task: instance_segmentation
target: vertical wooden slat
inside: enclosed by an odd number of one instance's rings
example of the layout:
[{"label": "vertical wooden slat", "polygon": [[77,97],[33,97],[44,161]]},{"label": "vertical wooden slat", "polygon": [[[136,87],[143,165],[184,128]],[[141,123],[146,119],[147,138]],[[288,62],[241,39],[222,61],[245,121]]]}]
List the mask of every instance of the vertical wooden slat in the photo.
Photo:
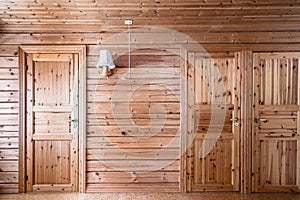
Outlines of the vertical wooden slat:
[{"label": "vertical wooden slat", "polygon": [[27,178],[26,186],[26,190],[28,191],[32,191],[33,179],[33,161],[30,159],[33,159],[34,146],[32,137],[33,133],[33,114],[32,107],[34,104],[34,91],[33,93],[34,88],[33,84],[34,80],[33,81],[34,73],[34,64],[32,58],[32,54],[27,54],[26,61],[26,67],[28,67],[28,69],[26,72],[26,77],[27,75],[26,82],[27,80],[26,89],[26,113],[27,111],[26,120],[26,138],[27,136],[26,142],[27,140],[26,149],[26,180]]},{"label": "vertical wooden slat", "polygon": [[25,107],[26,103],[25,93],[26,83],[25,84],[26,77],[25,79],[26,73],[26,61],[25,54],[20,47],[18,50],[20,56],[19,57],[19,109],[19,159],[19,182],[18,180],[19,186],[19,192],[23,193],[24,192],[26,191],[26,181],[25,183],[26,177],[26,171],[25,167],[26,159],[25,154],[26,156],[25,147],[26,141],[25,134],[26,128],[25,124],[26,114],[23,108]]},{"label": "vertical wooden slat", "polygon": [[[297,103],[299,107],[298,109],[297,116],[297,130],[298,138],[300,137],[300,59],[298,56],[298,65],[297,67],[298,73],[297,77],[298,76],[296,83],[298,88],[297,95]],[[297,143],[297,159],[296,157],[297,162],[296,177],[296,184],[298,187],[298,192],[300,192],[300,139],[298,139]]]},{"label": "vertical wooden slat", "polygon": [[[242,96],[241,89],[241,68],[238,62],[237,55],[236,53],[235,55],[235,59],[233,59],[232,64],[233,68],[232,79],[229,80],[233,80],[232,84],[231,89],[230,91],[234,91],[234,94],[232,94],[232,99],[234,107],[234,109],[232,119],[239,119],[235,122],[239,123],[239,126],[235,126],[233,120],[233,135],[234,133],[233,149],[234,153],[232,154],[233,156],[233,168],[234,172],[231,174],[235,177],[232,178],[235,192],[236,191],[241,190],[241,184],[240,182],[241,178],[241,173],[242,173],[240,169],[242,169],[240,163],[241,163],[240,159],[241,149],[240,151],[241,130],[241,94]],[[231,74],[229,70],[229,68],[227,74]]]},{"label": "vertical wooden slat", "polygon": [[[69,81],[71,83],[67,84],[71,87],[70,92],[70,93],[67,94],[73,94],[71,95],[73,96],[69,95],[69,101],[72,106],[74,110],[72,113],[71,119],[75,120],[79,120],[79,102],[79,79],[78,81],[79,75],[79,55],[77,54],[73,54],[69,66],[70,72]],[[79,138],[78,133],[79,133],[78,122],[74,121],[76,122],[71,123],[71,133],[73,133],[73,140],[71,141],[72,145],[72,149],[70,152],[71,162],[73,163],[70,163],[72,168],[70,176],[72,181],[71,182],[73,191],[78,191],[79,186],[78,185],[78,165],[79,151],[78,142]]]},{"label": "vertical wooden slat", "polygon": [[188,108],[187,99],[188,92],[187,87],[187,78],[188,76],[187,71],[188,67],[187,56],[187,51],[183,48],[181,49],[180,50],[180,57],[181,75],[180,86],[181,90],[180,97],[181,104],[180,115],[180,120],[181,140],[181,159],[180,172],[181,170],[180,177],[180,191],[185,192],[187,192],[187,181],[186,177],[187,169],[187,153],[188,143],[187,137],[188,135],[186,131],[187,129],[187,123],[188,121],[186,115],[187,117],[187,112]]},{"label": "vertical wooden slat", "polygon": [[193,53],[188,53],[188,67],[187,71],[188,75],[188,86],[187,84],[188,92],[188,101],[187,99],[188,105],[188,123],[187,127],[188,139],[188,143],[191,144],[191,148],[188,149],[188,159],[187,178],[188,178],[187,185],[187,191],[191,191],[192,181],[193,167],[192,163],[195,155],[193,153],[193,148],[195,148],[194,144],[190,141],[194,139],[195,129],[195,124],[194,120],[195,118],[194,114],[195,100],[195,54]]},{"label": "vertical wooden slat", "polygon": [[[250,51],[244,51],[237,54],[238,57],[237,62],[239,68],[241,72],[241,87],[240,91],[241,97],[240,96],[241,108],[241,128],[240,132],[241,140],[240,138],[241,144],[241,175],[240,173],[241,179],[241,193],[250,193],[251,189],[251,148],[252,142],[251,144],[252,138],[252,111],[253,107],[252,102],[252,86],[253,81],[252,52]],[[256,86],[254,86],[255,90],[256,91],[260,89]],[[256,73],[254,77],[257,77]]]},{"label": "vertical wooden slat", "polygon": [[87,114],[86,106],[87,102],[86,104],[87,99],[86,92],[87,88],[86,87],[86,55],[86,47],[81,45],[81,49],[79,53],[78,63],[79,65],[79,97],[79,119],[78,117],[79,123],[79,137],[78,141],[79,145],[79,192],[85,192],[86,190],[86,112]]}]

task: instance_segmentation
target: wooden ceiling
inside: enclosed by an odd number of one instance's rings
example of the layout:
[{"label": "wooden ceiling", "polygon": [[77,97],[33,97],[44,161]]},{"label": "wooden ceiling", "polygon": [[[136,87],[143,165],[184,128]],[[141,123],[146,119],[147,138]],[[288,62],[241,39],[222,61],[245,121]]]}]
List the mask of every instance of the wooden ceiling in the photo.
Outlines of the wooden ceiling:
[{"label": "wooden ceiling", "polygon": [[56,0],[52,1],[46,0],[1,0],[0,5],[0,29],[1,33],[15,32],[23,33],[28,32],[58,32],[72,33],[76,32],[80,33],[95,32],[117,32],[128,28],[124,25],[124,19],[131,19],[134,21],[133,28],[138,27],[160,27],[173,29],[184,32],[215,31],[219,32],[236,31],[290,31],[299,32],[300,22],[300,0],[129,0]]}]

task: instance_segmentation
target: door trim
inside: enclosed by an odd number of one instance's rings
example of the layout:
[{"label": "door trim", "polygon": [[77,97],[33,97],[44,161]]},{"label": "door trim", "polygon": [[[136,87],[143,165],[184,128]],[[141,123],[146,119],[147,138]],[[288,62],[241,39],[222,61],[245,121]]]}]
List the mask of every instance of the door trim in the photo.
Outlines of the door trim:
[{"label": "door trim", "polygon": [[85,175],[86,169],[85,165],[86,161],[86,154],[85,150],[86,144],[86,82],[86,47],[83,45],[27,45],[19,46],[19,110],[19,192],[23,193],[26,192],[26,144],[25,146],[26,140],[25,136],[26,126],[26,114],[25,110],[26,104],[26,77],[25,79],[26,71],[26,54],[33,53],[67,53],[78,54],[79,77],[79,120],[78,134],[79,152],[78,161],[79,165],[78,170],[79,179],[78,184],[79,192],[85,192]]},{"label": "door trim", "polygon": [[[181,120],[182,134],[181,145],[181,149],[187,150],[183,154],[181,164],[181,177],[182,191],[187,192],[196,192],[192,190],[192,183],[191,174],[192,168],[190,159],[192,159],[191,152],[191,148],[188,148],[189,143],[189,134],[192,135],[194,134],[194,130],[189,128],[194,126],[193,122],[188,120],[188,117],[183,117]],[[185,60],[182,64],[182,71],[183,77],[181,89],[183,90],[184,97],[182,97],[182,101],[181,103],[183,116],[189,115],[191,111],[191,106],[188,106],[189,102],[188,87],[189,79],[189,65],[193,66],[194,64],[189,61],[189,53],[195,53],[200,52],[196,45],[194,48],[181,49],[181,54]],[[240,179],[241,175],[241,171],[238,169],[242,165],[240,164],[241,160],[240,156],[241,142],[242,136],[241,138],[242,130],[240,126],[237,132],[234,137],[238,134],[239,139],[234,139],[237,144],[234,148],[237,154],[234,159],[233,157],[233,162],[237,161],[237,165],[238,167],[236,171],[235,177],[233,180],[234,182],[232,187],[234,191],[241,191],[241,183]],[[240,99],[241,95],[241,83],[237,80],[236,87],[236,92],[237,96],[233,97],[237,100],[236,101],[235,105],[237,109],[235,113],[240,121],[242,123],[240,106],[241,108],[241,103]],[[235,67],[239,64],[238,56],[236,52],[225,53],[221,52],[209,52],[215,55],[219,55],[229,57],[230,53],[233,58]],[[240,68],[237,68],[237,77],[241,78],[241,72]],[[192,56],[191,59],[195,59]],[[204,189],[209,191],[210,189]]]}]

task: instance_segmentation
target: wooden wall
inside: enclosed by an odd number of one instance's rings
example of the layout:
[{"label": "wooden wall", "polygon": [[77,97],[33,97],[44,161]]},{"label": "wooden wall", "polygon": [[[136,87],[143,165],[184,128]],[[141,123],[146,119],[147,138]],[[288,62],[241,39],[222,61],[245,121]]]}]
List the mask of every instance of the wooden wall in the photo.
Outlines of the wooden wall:
[{"label": "wooden wall", "polygon": [[174,54],[160,51],[139,50],[132,55],[131,74],[128,73],[128,56],[121,56],[115,60],[117,68],[109,79],[101,78],[99,71],[95,66],[99,55],[89,55],[87,62],[87,105],[88,109],[87,120],[87,191],[126,191],[130,188],[135,188],[139,191],[178,191],[180,179],[180,77],[180,69],[179,56]]},{"label": "wooden wall", "polygon": [[0,100],[0,141],[0,190],[8,192],[18,192],[18,137],[19,133],[18,122],[18,107],[19,109],[18,100],[18,65],[18,61],[17,57],[10,56],[8,57],[0,57],[0,92],[1,90]]},{"label": "wooden wall", "polygon": [[[179,176],[179,162],[174,162],[166,169],[157,170],[155,177],[148,177],[147,172],[140,176],[129,171],[122,180],[112,180],[106,177],[100,177],[96,174],[102,170],[106,173],[119,174],[107,168],[100,167],[98,161],[91,157],[90,149],[106,149],[105,141],[101,144],[95,144],[93,139],[102,137],[102,133],[95,129],[96,125],[101,124],[108,132],[114,128],[113,119],[108,110],[101,109],[106,107],[105,101],[110,98],[113,81],[101,80],[96,79],[95,69],[96,55],[93,49],[100,45],[104,48],[111,48],[126,47],[126,42],[106,43],[107,39],[122,31],[126,32],[127,28],[124,24],[124,19],[133,19],[132,29],[143,27],[147,28],[152,26],[171,29],[182,32],[191,37],[208,51],[228,52],[249,51],[300,51],[300,18],[300,0],[272,0],[268,1],[260,0],[186,0],[134,0],[130,1],[118,0],[56,0],[52,1],[42,0],[2,0],[0,4],[0,126],[0,192],[18,192],[18,109],[19,105],[18,94],[18,46],[22,44],[46,45],[65,44],[82,44],[87,46],[88,89],[87,164],[87,179],[89,191],[98,191],[112,186],[104,182],[118,182],[125,186],[136,182],[150,186],[149,180],[158,183],[163,183],[161,188],[168,190],[179,190],[179,180],[175,177]],[[133,80],[147,78],[157,81],[171,80],[175,88],[179,87],[178,74],[168,74],[157,79],[153,78],[158,67],[170,67],[175,69],[179,67],[179,59],[175,54],[144,50],[136,53],[132,58],[133,66],[138,66],[146,61],[152,66],[142,66],[142,70],[149,68],[152,72],[143,74],[144,77],[133,77]],[[167,120],[170,124],[170,129],[177,129],[179,124],[178,114],[178,100],[173,100],[174,95],[169,95],[159,90],[153,89],[153,93],[162,97],[155,99],[148,98],[146,102],[143,95],[137,94],[136,100],[138,104],[149,104],[153,102],[161,104],[167,104],[166,109],[172,109],[172,114],[167,114]],[[186,44],[185,38],[177,40],[168,34],[163,40],[148,41],[148,48],[171,49],[178,51],[180,46]],[[119,67],[116,71],[116,77],[125,73],[126,63],[126,56],[121,56],[115,61]],[[145,149],[151,147],[155,148],[162,142],[161,138],[168,139],[169,135],[163,132],[150,143],[145,144]],[[144,111],[138,110],[136,123],[144,123],[149,120],[149,116],[144,117]],[[113,141],[122,143],[124,136],[109,135]],[[154,83],[145,87],[143,80],[137,84],[144,88],[151,87],[156,88]],[[134,36],[131,40],[134,46],[139,44],[139,38]],[[248,186],[242,186],[242,190],[249,191]],[[97,101],[93,102],[93,97],[96,93]],[[245,60],[240,63],[250,63]],[[175,152],[180,146],[175,146]],[[247,146],[243,150],[247,153]],[[126,38],[127,33],[123,33]]]}]

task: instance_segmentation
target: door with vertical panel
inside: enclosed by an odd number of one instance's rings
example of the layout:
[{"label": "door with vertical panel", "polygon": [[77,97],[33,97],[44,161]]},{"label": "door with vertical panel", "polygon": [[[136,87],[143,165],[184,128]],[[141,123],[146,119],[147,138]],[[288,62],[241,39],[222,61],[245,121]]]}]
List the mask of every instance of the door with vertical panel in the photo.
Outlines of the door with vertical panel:
[{"label": "door with vertical panel", "polygon": [[235,58],[233,54],[211,54],[209,58],[204,56],[199,52],[189,52],[187,56],[189,64],[187,69],[188,93],[187,108],[188,106],[187,135],[189,148],[187,154],[187,191],[239,191],[239,129],[239,82],[240,78],[238,69],[235,65]]},{"label": "door with vertical panel", "polygon": [[300,53],[256,53],[254,56],[254,125],[253,148],[253,181],[252,190],[255,192],[300,192],[300,115],[300,72],[299,68],[300,60]]},{"label": "door with vertical panel", "polygon": [[78,82],[78,54],[44,54],[28,53],[26,56],[26,120],[26,191],[77,191],[78,173]]}]

